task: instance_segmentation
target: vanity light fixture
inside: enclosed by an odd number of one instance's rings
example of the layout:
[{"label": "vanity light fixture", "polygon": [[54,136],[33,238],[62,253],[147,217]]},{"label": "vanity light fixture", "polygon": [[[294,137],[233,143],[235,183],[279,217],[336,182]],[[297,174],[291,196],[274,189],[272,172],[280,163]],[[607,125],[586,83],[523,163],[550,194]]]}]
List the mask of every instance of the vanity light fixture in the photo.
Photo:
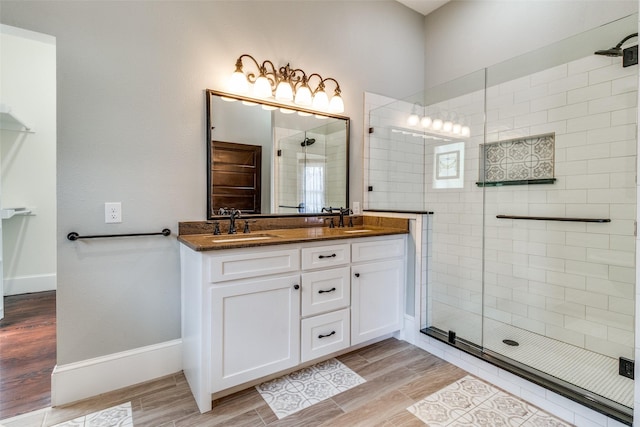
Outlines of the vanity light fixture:
[{"label": "vanity light fixture", "polygon": [[[265,60],[261,64],[249,54],[243,54],[236,60],[235,69],[229,81],[230,91],[240,94],[251,94],[255,97],[264,99],[272,97],[281,102],[292,102],[300,106],[311,107],[316,110],[327,111],[333,113],[344,113],[344,105],[339,84],[334,78],[324,78],[316,72],[308,75],[301,69],[292,69],[289,64],[278,68],[269,60]],[[245,73],[243,69],[243,58],[249,58],[258,71]],[[329,82],[333,83],[335,87],[331,99],[327,96],[325,84]]]}]

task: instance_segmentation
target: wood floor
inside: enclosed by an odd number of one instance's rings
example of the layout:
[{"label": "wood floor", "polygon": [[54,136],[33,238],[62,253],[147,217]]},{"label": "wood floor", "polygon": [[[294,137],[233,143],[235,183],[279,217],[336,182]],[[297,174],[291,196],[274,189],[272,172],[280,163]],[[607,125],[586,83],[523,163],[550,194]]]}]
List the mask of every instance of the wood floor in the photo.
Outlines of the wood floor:
[{"label": "wood floor", "polygon": [[50,291],[4,297],[5,309],[5,317],[0,322],[0,419],[3,419],[49,406],[51,399],[51,374],[56,362],[56,291]]},{"label": "wood floor", "polygon": [[65,407],[49,409],[5,422],[5,427],[49,426],[129,401],[132,403],[134,426],[139,427],[179,427],[232,426],[237,427],[252,426],[386,426],[420,426],[425,425],[406,410],[410,405],[466,375],[465,371],[403,341],[389,339],[342,356],[337,358],[365,379],[365,383],[282,419],[278,420],[267,404],[253,387],[214,402],[214,408],[211,412],[200,414],[182,372],[141,385],[110,393]]}]

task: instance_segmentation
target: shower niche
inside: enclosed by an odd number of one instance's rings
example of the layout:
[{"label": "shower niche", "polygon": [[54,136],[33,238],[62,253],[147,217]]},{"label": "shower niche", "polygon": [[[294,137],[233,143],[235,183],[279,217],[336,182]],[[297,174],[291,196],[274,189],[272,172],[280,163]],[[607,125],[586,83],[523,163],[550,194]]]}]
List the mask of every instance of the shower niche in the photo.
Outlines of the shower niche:
[{"label": "shower niche", "polygon": [[[408,97],[371,110],[369,120],[373,130],[365,150],[365,185],[377,191],[367,192],[366,209],[427,211],[423,253],[427,260],[415,295],[421,332],[558,393],[617,420],[630,425],[633,412],[634,381],[620,372],[621,360],[635,361],[636,238],[635,227],[637,204],[636,195],[638,66],[623,67],[621,57],[594,55],[594,51],[637,30],[638,16],[634,15]],[[434,115],[469,126],[468,136],[432,128]],[[407,118],[414,113],[431,119],[429,128]]]}]

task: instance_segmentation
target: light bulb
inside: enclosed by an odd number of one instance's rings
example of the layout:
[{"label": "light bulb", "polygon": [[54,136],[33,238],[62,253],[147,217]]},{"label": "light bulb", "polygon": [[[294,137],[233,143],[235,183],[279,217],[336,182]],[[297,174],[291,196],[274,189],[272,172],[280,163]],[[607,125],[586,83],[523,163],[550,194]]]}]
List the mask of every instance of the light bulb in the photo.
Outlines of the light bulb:
[{"label": "light bulb", "polygon": [[457,135],[459,135],[461,132],[462,126],[460,124],[456,123],[457,124],[454,124],[452,128],[452,132]]},{"label": "light bulb", "polygon": [[409,116],[407,119],[407,123],[409,126],[413,126],[417,125],[420,121],[420,119],[418,115],[414,113],[410,115]]},{"label": "light bulb", "polygon": [[315,94],[313,98],[313,107],[314,109],[323,110],[327,110],[329,105],[329,103],[327,95],[324,91],[325,90],[318,90]]},{"label": "light bulb", "polygon": [[433,119],[432,128],[435,130],[441,130],[443,126],[443,121],[440,119],[435,119],[434,121]]},{"label": "light bulb", "polygon": [[229,83],[229,87],[231,92],[243,94],[247,93],[249,90],[249,85],[246,76],[240,71],[235,71],[231,76]]},{"label": "light bulb", "polygon": [[344,103],[340,95],[336,93],[331,99],[329,103],[329,110],[334,113],[340,113],[344,112]]},{"label": "light bulb", "polygon": [[297,89],[295,96],[294,102],[299,105],[308,106],[312,105],[312,95],[310,90],[308,86],[304,84]]},{"label": "light bulb", "polygon": [[288,81],[283,81],[279,82],[277,86],[275,95],[275,99],[281,101],[293,101],[293,93],[291,85]]},{"label": "light bulb", "polygon": [[253,92],[256,97],[261,98],[269,98],[272,94],[272,89],[269,81],[264,75],[260,75],[256,80],[254,84]]},{"label": "light bulb", "polygon": [[453,127],[453,123],[450,121],[445,121],[443,124],[443,131],[447,132],[451,132]]},{"label": "light bulb", "polygon": [[427,128],[432,124],[432,119],[428,116],[426,116],[422,118],[420,122],[422,127]]},{"label": "light bulb", "polygon": [[467,126],[463,126],[461,130],[461,135],[467,137],[471,136],[470,135],[470,128]]}]

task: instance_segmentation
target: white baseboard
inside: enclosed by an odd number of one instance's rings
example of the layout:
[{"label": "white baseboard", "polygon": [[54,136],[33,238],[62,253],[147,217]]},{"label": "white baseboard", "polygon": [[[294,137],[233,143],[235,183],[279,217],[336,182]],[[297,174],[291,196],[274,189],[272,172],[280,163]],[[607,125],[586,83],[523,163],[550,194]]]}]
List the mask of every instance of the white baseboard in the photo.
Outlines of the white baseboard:
[{"label": "white baseboard", "polygon": [[178,339],[162,343],[64,365],[57,365],[54,369],[52,375],[52,385],[51,402],[52,406],[58,406],[70,403],[175,373],[182,370],[182,341]]},{"label": "white baseboard", "polygon": [[45,291],[56,290],[57,286],[57,276],[54,272],[53,274],[47,274],[27,276],[21,276],[10,278],[5,278],[3,282],[4,292],[5,296],[22,294],[26,293],[41,292]]}]

